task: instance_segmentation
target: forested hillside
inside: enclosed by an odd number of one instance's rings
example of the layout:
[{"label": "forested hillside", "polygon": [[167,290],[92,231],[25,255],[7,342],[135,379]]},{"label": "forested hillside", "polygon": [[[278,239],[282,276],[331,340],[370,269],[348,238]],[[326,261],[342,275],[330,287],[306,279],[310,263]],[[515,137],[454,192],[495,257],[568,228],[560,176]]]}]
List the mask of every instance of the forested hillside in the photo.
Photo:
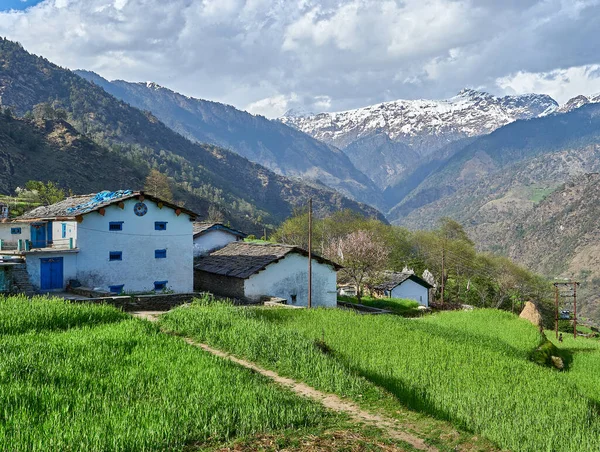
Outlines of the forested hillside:
[{"label": "forested hillside", "polygon": [[[313,197],[317,211],[325,212],[343,208],[350,208],[368,215],[381,216],[376,210],[351,200],[324,186],[312,186],[280,176],[229,151],[214,146],[195,144],[168,128],[153,115],[130,106],[71,72],[25,51],[19,44],[3,39],[0,44],[0,104],[11,109],[15,114],[42,120],[62,117],[80,133],[119,156],[126,158],[125,166],[155,168],[168,176],[180,191],[188,208],[202,210],[209,202],[220,210],[253,223],[275,224],[283,220],[298,206],[304,205],[309,197]],[[114,169],[109,165],[95,165],[90,180],[98,173],[109,173]],[[60,169],[67,174],[73,170],[70,165]]]},{"label": "forested hillside", "polygon": [[132,83],[120,80],[109,81],[92,72],[75,70],[75,73],[101,87],[114,96],[137,108],[150,111],[165,124],[191,141],[224,147],[279,174],[320,182],[356,200],[381,206],[381,194],[370,179],[354,167],[348,157],[338,149],[315,139],[302,132],[276,121],[272,121],[262,116],[256,116],[221,103],[187,97],[154,83]]}]

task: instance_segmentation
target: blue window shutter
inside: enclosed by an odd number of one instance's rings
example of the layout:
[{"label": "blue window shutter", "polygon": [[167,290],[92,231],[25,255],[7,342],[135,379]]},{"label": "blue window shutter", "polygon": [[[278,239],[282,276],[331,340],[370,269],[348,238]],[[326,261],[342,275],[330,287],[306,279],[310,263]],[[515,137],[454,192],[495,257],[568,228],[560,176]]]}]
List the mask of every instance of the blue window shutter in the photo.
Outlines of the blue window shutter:
[{"label": "blue window shutter", "polygon": [[159,231],[163,231],[167,229],[167,222],[161,222],[157,221],[156,223],[155,221],[155,230]]},{"label": "blue window shutter", "polygon": [[15,228],[11,228],[11,234],[21,234],[21,228],[19,227],[13,227]]},{"label": "blue window shutter", "polygon": [[109,231],[122,231],[124,221],[119,221],[117,222],[109,222]]},{"label": "blue window shutter", "polygon": [[66,223],[62,223],[62,237],[63,239],[66,238],[67,232],[67,225]]},{"label": "blue window shutter", "polygon": [[115,293],[120,294],[123,292],[124,284],[119,284],[121,285],[111,285],[107,287],[109,287],[109,291]]},{"label": "blue window shutter", "polygon": [[109,254],[109,260],[112,261],[122,260],[122,251],[110,251]]},{"label": "blue window shutter", "polygon": [[168,282],[167,280],[163,281],[155,281],[154,284],[154,290],[156,291],[161,290],[165,290]]},{"label": "blue window shutter", "polygon": [[155,250],[155,257],[156,259],[165,258],[167,257],[167,250],[165,249],[157,249],[159,250]]}]

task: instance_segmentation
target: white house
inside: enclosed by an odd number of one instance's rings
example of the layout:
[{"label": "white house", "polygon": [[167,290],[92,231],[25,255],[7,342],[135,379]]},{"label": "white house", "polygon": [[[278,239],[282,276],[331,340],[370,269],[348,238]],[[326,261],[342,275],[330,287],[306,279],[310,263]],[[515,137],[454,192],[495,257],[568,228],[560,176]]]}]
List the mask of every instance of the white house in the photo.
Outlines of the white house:
[{"label": "white house", "polygon": [[112,292],[139,292],[169,290],[180,293],[193,292],[193,222],[196,215],[190,211],[141,192],[124,191],[112,192],[105,191],[97,194],[71,197],[55,204],[36,208],[10,223],[3,223],[0,229],[0,238],[10,237],[13,241],[3,241],[0,254],[11,253],[25,256],[28,274],[35,289],[42,291],[64,291],[71,279],[84,286]]},{"label": "white house", "polygon": [[393,298],[409,299],[417,301],[421,306],[429,307],[429,291],[433,286],[423,279],[412,273],[390,272],[386,272],[383,282],[374,287],[375,291],[379,294],[386,297]]},{"label": "white house", "polygon": [[[218,295],[242,300],[248,302],[258,302],[264,297],[275,297],[287,300],[288,305],[308,306],[308,252],[298,247],[276,244],[263,244],[240,242],[233,242],[207,256],[200,258],[195,266],[195,278],[194,285],[196,290],[208,291]],[[336,281],[336,272],[340,267],[333,262],[314,255],[312,261],[312,306],[337,307]]]},{"label": "white house", "polygon": [[193,238],[194,246],[194,257],[204,256],[216,250],[224,247],[228,244],[236,241],[243,240],[247,235],[241,232],[219,223],[205,222],[194,222],[194,234]]}]

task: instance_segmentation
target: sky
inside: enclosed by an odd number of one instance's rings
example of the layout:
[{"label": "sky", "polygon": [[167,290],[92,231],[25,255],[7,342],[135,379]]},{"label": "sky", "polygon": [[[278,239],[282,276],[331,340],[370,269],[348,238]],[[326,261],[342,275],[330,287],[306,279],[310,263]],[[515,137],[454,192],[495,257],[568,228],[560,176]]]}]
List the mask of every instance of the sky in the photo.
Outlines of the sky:
[{"label": "sky", "polygon": [[600,46],[598,42],[600,0],[42,0],[0,0],[0,35],[20,42],[26,49],[66,68],[92,70],[111,80],[152,81],[189,96],[222,102],[267,117],[278,117],[289,109],[316,112],[345,110],[396,99],[449,98],[465,87],[484,90],[499,95],[534,92],[548,94],[561,103],[579,94],[600,93]]}]

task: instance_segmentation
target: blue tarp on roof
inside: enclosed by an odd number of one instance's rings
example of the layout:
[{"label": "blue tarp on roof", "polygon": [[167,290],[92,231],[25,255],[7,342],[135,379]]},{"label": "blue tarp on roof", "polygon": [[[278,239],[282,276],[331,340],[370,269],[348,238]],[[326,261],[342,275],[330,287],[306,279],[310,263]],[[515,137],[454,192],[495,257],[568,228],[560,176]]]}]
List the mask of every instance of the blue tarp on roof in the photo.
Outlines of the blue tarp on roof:
[{"label": "blue tarp on roof", "polygon": [[76,213],[80,214],[89,212],[95,209],[98,205],[110,203],[118,199],[132,194],[134,192],[131,190],[120,190],[115,192],[107,191],[103,191],[98,193],[90,200],[86,202],[76,206],[65,209],[69,214]]}]

